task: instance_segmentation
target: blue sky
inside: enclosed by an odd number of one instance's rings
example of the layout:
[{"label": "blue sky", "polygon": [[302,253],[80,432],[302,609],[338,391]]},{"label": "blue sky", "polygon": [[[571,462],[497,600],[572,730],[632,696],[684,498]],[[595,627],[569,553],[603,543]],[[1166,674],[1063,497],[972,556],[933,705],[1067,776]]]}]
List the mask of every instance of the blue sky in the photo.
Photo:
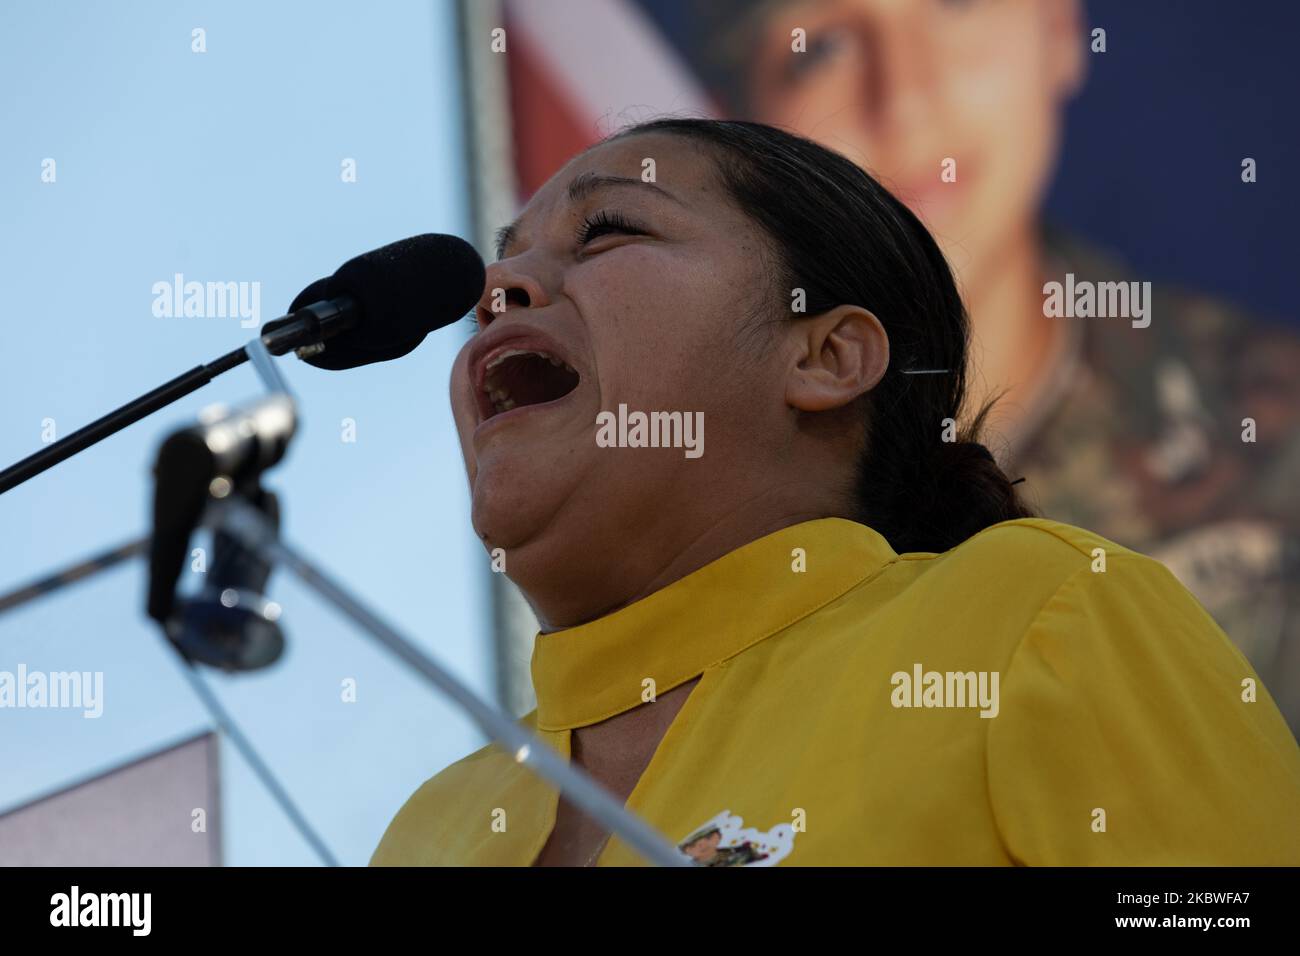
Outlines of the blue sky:
[{"label": "blue sky", "polygon": [[[151,287],[180,273],[197,281],[261,282],[262,322],[277,316],[303,286],[360,252],[421,231],[468,234],[455,35],[450,2],[38,3],[24,0],[0,7],[0,283],[7,297],[0,369],[0,467],[38,450],[46,418],[61,436],[184,370],[239,346],[253,334],[235,318],[156,318]],[[279,360],[300,403],[300,430],[287,459],[267,480],[282,496],[285,536],[358,592],[481,694],[492,693],[486,558],[470,530],[465,481],[445,396],[450,361],[467,333],[465,323],[432,335],[418,351],[398,361],[337,373]],[[207,678],[342,862],[364,864],[396,808],[424,779],[483,742],[476,729],[280,569],[269,591],[285,608],[286,656],[273,668],[251,675]],[[210,724],[144,610],[144,568],[138,562],[0,617],[0,669],[104,671],[104,714],[94,721],[68,710],[0,710],[0,812],[191,735]],[[263,392],[247,365],[0,498],[0,591],[148,529],[151,463],[160,439],[212,402],[240,403]],[[230,745],[222,745],[225,861],[233,865],[312,864],[315,860]],[[357,703],[341,702],[341,682],[356,679]],[[340,180],[343,159],[356,159],[357,183]],[[193,29],[205,30],[207,53],[191,52]],[[56,182],[40,181],[46,158],[55,159]],[[356,442],[342,441],[343,419],[356,422]]]}]

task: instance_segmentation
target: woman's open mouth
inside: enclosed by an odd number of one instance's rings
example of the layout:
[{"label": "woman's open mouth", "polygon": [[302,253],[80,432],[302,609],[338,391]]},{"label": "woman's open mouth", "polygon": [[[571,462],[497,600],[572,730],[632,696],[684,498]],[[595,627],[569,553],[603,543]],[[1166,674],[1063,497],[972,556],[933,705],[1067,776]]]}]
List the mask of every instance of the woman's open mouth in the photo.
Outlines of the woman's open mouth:
[{"label": "woman's open mouth", "polygon": [[477,391],[481,420],[485,421],[516,408],[546,404],[562,399],[576,389],[581,379],[574,369],[561,359],[541,350],[507,348],[491,358],[486,365],[481,386]]}]

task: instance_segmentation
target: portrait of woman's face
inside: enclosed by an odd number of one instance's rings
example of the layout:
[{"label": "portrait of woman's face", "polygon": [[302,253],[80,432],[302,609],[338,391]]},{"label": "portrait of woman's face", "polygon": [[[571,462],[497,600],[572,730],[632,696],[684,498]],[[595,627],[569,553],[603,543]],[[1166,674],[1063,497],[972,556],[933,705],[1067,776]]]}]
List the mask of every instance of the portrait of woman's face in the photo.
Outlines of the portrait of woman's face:
[{"label": "portrait of woman's face", "polygon": [[[754,333],[754,320],[773,305],[760,229],[730,203],[706,153],[687,139],[661,134],[642,134],[608,142],[576,157],[535,194],[512,227],[503,231],[500,259],[488,267],[486,289],[476,311],[478,330],[457,356],[451,378],[451,402],[471,488],[473,528],[489,549],[504,549],[507,574],[526,591],[558,576],[581,578],[589,567],[629,566],[656,559],[619,544],[643,537],[651,527],[691,527],[719,502],[744,503],[746,464],[779,453],[780,417],[788,414],[782,376],[774,373],[786,353],[778,343]],[[597,415],[626,410],[703,413],[706,453],[689,459],[681,448],[609,448],[595,442]],[[642,181],[648,160],[653,160],[654,182]]]},{"label": "portrait of woman's face", "polygon": [[[793,129],[853,158],[885,181],[935,232],[956,269],[985,268],[1009,239],[1034,218],[1055,158],[1062,102],[1079,86],[1083,66],[1078,5],[1067,0],[1009,0],[995,3],[960,0],[923,0],[904,4],[884,0],[799,0],[773,7],[761,24],[748,89],[754,114],[761,121]],[[803,28],[812,42],[805,56],[790,57],[791,29]],[[941,158],[961,157],[953,180],[939,180]]]}]

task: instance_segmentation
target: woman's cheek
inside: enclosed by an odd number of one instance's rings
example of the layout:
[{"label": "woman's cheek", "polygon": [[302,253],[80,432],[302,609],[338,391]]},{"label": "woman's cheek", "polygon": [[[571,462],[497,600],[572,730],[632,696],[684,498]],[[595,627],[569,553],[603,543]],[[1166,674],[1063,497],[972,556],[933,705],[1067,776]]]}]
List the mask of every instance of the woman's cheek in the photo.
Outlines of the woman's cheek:
[{"label": "woman's cheek", "polygon": [[476,424],[477,412],[469,379],[468,364],[468,342],[453,363],[449,383],[449,399],[454,422],[468,466],[471,454],[469,440]]}]

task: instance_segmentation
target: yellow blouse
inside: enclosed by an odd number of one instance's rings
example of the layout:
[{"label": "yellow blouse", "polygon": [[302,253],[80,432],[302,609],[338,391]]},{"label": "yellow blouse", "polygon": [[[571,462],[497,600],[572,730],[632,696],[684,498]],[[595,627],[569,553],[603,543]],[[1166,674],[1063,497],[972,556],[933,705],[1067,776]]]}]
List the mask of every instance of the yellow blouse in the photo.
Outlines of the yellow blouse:
[{"label": "yellow blouse", "polygon": [[[606,720],[701,674],[626,804],[702,865],[1300,865],[1300,749],[1251,667],[1197,602],[1162,565],[1088,532],[1044,519],[1001,522],[944,554],[896,554],[873,529],[839,518],[793,525],[746,545],[645,599],[586,625],[538,636],[532,666],[539,707],[521,720],[567,758],[571,729]],[[527,865],[537,858],[555,822],[557,794],[508,755],[489,745],[426,781],[398,812],[373,856],[371,865]],[[600,854],[599,865],[637,865],[641,859],[615,837]]]}]

